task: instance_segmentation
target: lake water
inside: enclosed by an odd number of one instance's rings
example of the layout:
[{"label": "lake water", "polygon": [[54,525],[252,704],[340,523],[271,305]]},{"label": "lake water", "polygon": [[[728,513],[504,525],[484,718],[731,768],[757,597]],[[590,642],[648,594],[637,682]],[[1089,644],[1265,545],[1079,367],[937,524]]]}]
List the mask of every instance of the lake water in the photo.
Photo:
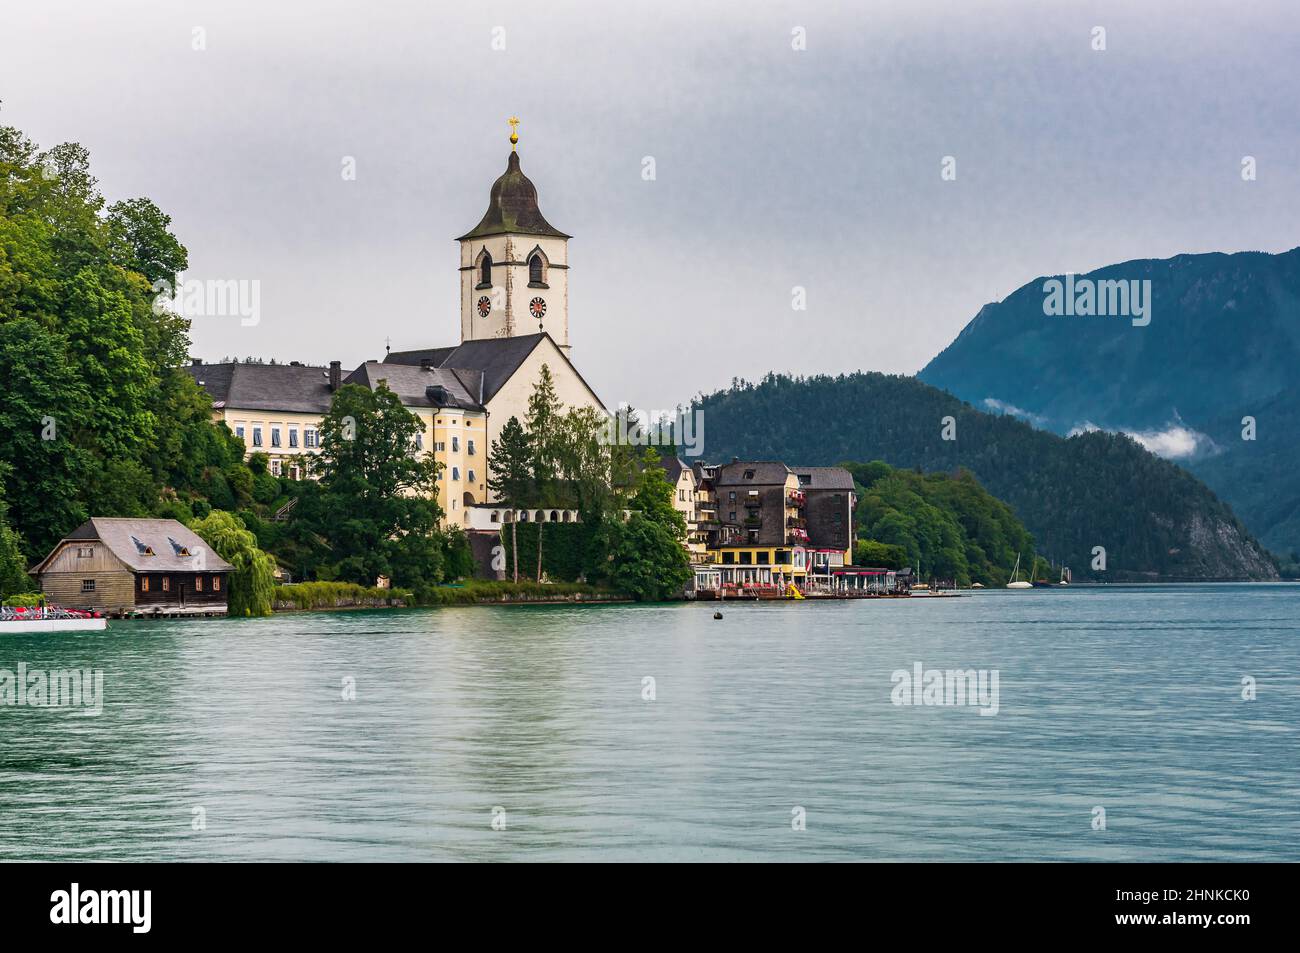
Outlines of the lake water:
[{"label": "lake water", "polygon": [[[289,614],[268,620],[112,621],[105,633],[0,636],[0,670],[102,669],[105,677],[102,714],[67,708],[0,707],[0,859],[422,860],[546,859],[1213,860],[1300,860],[1300,585],[1087,587],[978,594],[963,598],[725,605],[719,622],[711,604],[507,607]],[[895,705],[892,672],[922,667],[998,672],[998,712],[990,716],[971,706]],[[1243,700],[1243,676],[1255,678],[1257,699]]]}]

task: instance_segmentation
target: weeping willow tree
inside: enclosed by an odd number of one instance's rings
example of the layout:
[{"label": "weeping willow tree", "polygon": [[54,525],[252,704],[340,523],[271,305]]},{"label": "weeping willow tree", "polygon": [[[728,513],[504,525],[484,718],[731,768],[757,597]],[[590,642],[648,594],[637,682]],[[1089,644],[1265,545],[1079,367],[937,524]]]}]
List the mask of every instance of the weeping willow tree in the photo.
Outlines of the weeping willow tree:
[{"label": "weeping willow tree", "polygon": [[257,539],[237,516],[220,510],[214,510],[206,517],[191,523],[191,529],[213,548],[214,552],[234,567],[228,586],[228,616],[266,616],[272,613],[275,563],[271,556],[257,548]]}]

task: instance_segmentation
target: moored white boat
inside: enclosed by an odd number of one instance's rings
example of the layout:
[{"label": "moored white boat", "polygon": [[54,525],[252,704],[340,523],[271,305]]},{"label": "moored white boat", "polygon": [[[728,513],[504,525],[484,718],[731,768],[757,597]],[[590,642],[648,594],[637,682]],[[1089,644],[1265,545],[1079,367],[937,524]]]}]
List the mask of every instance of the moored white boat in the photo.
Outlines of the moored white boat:
[{"label": "moored white boat", "polygon": [[0,609],[0,635],[22,633],[88,631],[100,631],[106,628],[106,619],[93,613],[55,607],[31,608],[5,607]]}]

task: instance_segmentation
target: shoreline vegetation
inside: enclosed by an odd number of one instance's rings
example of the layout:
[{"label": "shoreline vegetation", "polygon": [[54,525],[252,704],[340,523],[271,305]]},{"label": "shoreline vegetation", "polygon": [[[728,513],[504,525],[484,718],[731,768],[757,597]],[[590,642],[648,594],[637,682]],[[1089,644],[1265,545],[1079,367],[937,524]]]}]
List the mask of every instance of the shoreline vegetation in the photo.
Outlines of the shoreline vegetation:
[{"label": "shoreline vegetation", "polygon": [[631,602],[632,598],[609,588],[573,583],[548,583],[471,580],[462,584],[428,586],[415,591],[409,589],[366,587],[358,584],[337,582],[303,582],[276,586],[271,599],[274,612],[374,608],[411,608],[499,604],[565,604]]}]

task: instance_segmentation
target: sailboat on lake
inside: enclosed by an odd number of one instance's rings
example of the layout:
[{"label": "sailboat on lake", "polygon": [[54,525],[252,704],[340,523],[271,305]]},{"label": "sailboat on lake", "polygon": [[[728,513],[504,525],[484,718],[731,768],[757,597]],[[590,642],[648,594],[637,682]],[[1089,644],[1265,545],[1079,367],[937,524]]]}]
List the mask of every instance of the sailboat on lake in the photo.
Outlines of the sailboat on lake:
[{"label": "sailboat on lake", "polygon": [[1020,562],[1020,553],[1018,552],[1016,561],[1011,579],[1007,584],[1005,588],[1012,589],[1029,589],[1033,588],[1031,582],[1019,579],[1018,575]]}]

